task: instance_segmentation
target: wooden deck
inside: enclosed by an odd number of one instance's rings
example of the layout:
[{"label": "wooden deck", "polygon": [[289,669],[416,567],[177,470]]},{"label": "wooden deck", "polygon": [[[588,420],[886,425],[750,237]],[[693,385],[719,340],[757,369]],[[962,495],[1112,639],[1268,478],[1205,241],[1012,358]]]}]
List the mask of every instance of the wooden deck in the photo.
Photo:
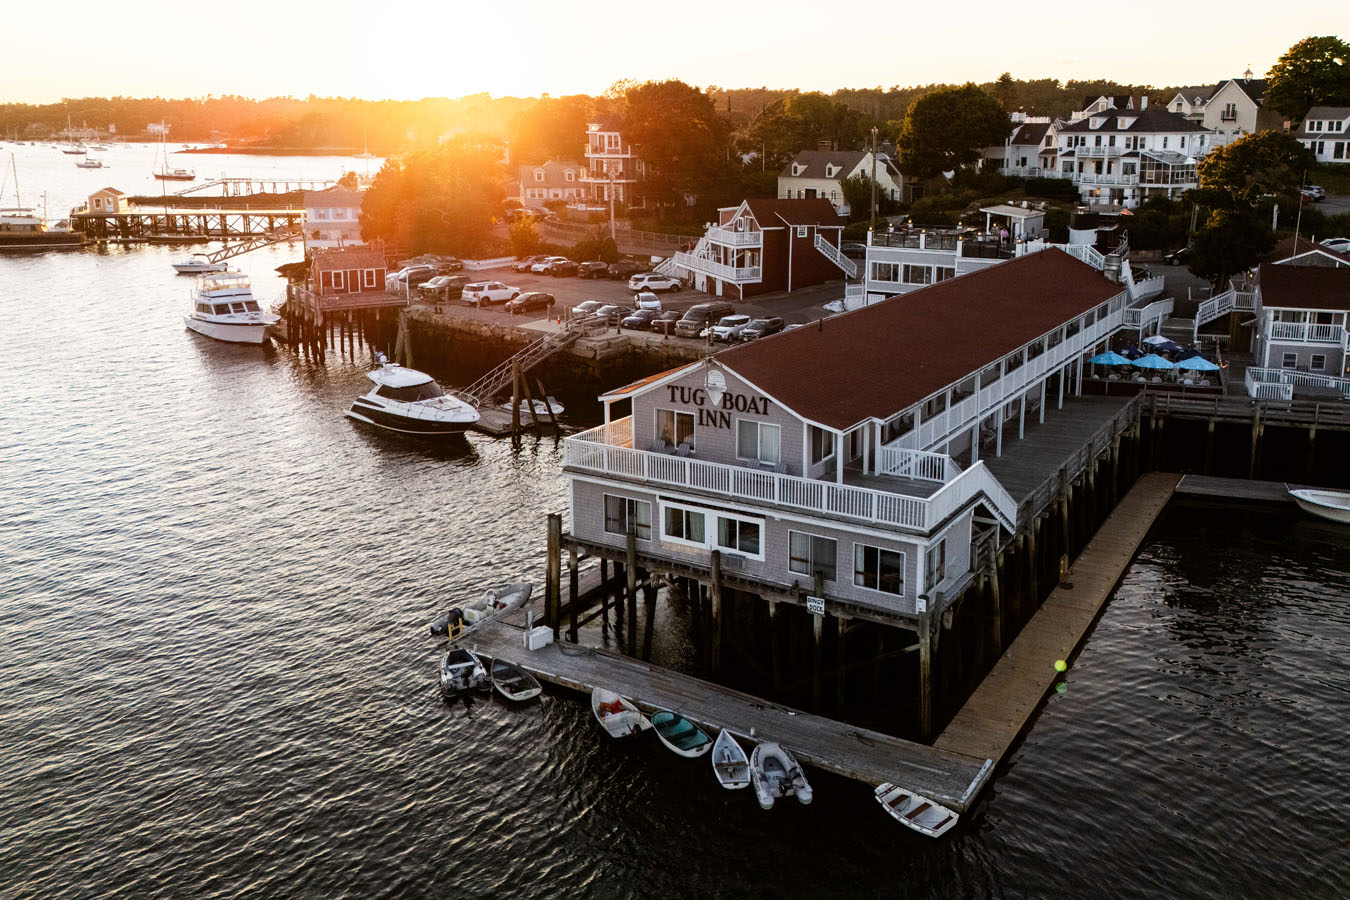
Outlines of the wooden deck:
[{"label": "wooden deck", "polygon": [[[789,708],[718,685],[602,649],[558,642],[533,652],[523,649],[525,610],[518,610],[505,620],[466,635],[460,642],[489,657],[509,659],[541,680],[588,694],[599,685],[628,697],[646,711],[671,708],[714,733],[722,727],[749,741],[778,741],[788,747],[804,764],[874,786],[887,781],[914,790],[959,811],[965,811],[993,769],[990,761],[902,740],[888,735]],[[538,619],[543,599],[535,598],[529,607]]]},{"label": "wooden deck", "polygon": [[1073,564],[1067,583],[1057,586],[934,744],[934,748],[971,757],[985,757],[998,762],[1018,737],[1058,676],[1055,663],[1070,657],[1097,616],[1153,524],[1174,493],[1179,475],[1149,472],[1139,479]]},{"label": "wooden deck", "polygon": [[1294,503],[1293,499],[1288,493],[1290,489],[1302,486],[1279,482],[1192,475],[1184,475],[1176,488],[1176,494],[1197,497],[1244,501],[1282,503]]},{"label": "wooden deck", "polygon": [[1064,409],[1047,409],[1044,425],[1028,418],[1022,439],[1018,441],[1015,421],[1005,426],[1002,456],[995,456],[990,448],[982,451],[981,459],[1019,505],[1019,524],[1023,524],[1057,494],[1059,473],[1063,468],[1070,479],[1075,478],[1092,456],[1110,443],[1112,422],[1116,422],[1118,430],[1124,429],[1124,419],[1132,419],[1131,405],[1140,401],[1131,396],[1085,396],[1065,399]]}]

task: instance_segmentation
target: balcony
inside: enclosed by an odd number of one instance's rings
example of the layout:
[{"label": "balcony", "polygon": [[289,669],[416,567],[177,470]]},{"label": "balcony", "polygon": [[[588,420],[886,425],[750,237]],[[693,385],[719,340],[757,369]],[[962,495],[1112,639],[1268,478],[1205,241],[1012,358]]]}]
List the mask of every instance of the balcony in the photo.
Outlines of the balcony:
[{"label": "balcony", "polygon": [[1139,176],[1135,174],[1102,174],[1085,172],[1078,175],[1078,183],[1088,185],[1135,185],[1139,183]]},{"label": "balcony", "polygon": [[[884,458],[891,465],[933,478],[903,480],[884,475],[861,476],[872,488],[817,480],[632,448],[631,416],[564,439],[564,468],[570,471],[601,474],[622,481],[679,488],[758,505],[768,504],[831,518],[842,518],[926,534],[980,496],[1011,530],[1017,513],[1014,501],[981,462],[962,472],[930,459],[937,454],[895,452]],[[876,489],[891,482],[895,491]],[[938,475],[951,478],[944,482],[936,481]]]},{"label": "balcony", "polygon": [[1271,341],[1286,341],[1310,343],[1327,343],[1341,345],[1346,343],[1346,331],[1341,325],[1304,323],[1273,322],[1270,337]]},{"label": "balcony", "polygon": [[761,268],[757,266],[753,267],[734,267],[723,264],[686,252],[677,252],[674,257],[675,265],[693,272],[698,272],[718,278],[725,282],[736,284],[758,283],[761,279]]},{"label": "balcony", "polygon": [[1085,146],[1076,148],[1076,156],[1083,157],[1102,158],[1119,156],[1123,151],[1123,147],[1111,146]]},{"label": "balcony", "polygon": [[713,242],[734,247],[762,247],[762,231],[750,231],[742,232],[720,227],[712,227],[706,234],[707,239]]},{"label": "balcony", "polygon": [[582,183],[598,183],[602,184],[611,182],[618,183],[634,183],[636,179],[633,174],[624,170],[598,171],[587,170],[582,173],[580,179]]},{"label": "balcony", "polygon": [[606,147],[593,144],[588,146],[584,154],[588,158],[627,158],[631,157],[631,147],[626,145],[615,147]]},{"label": "balcony", "polygon": [[1278,400],[1292,400],[1295,387],[1329,388],[1338,391],[1343,399],[1350,400],[1350,379],[1335,376],[1296,371],[1292,369],[1253,367],[1246,368],[1244,380],[1248,395],[1255,399]]}]

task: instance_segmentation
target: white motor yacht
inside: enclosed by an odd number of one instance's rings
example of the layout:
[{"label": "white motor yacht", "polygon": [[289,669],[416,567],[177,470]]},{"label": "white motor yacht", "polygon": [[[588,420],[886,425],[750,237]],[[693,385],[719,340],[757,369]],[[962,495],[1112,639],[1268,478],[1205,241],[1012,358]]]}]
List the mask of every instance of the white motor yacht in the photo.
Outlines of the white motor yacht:
[{"label": "white motor yacht", "polygon": [[198,274],[222,272],[228,271],[229,267],[226,262],[210,262],[204,254],[195,254],[191,257],[171,263],[171,267],[179,274]]},{"label": "white motor yacht", "polygon": [[221,341],[260,344],[266,338],[268,327],[279,321],[279,316],[263,311],[253,297],[248,277],[241,271],[199,275],[191,294],[192,309],[184,318],[187,327],[201,334]]},{"label": "white motor yacht", "polygon": [[479,415],[476,406],[467,400],[446,392],[427,374],[391,363],[380,353],[380,367],[366,375],[375,384],[368,393],[356,399],[345,414],[354,419],[384,429],[411,435],[436,436],[461,433],[478,421]]}]

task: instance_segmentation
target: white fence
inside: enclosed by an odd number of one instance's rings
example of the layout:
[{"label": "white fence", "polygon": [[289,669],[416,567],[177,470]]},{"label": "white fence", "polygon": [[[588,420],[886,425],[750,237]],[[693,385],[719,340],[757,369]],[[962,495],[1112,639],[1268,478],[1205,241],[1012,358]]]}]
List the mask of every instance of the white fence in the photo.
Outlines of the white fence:
[{"label": "white fence", "polygon": [[622,444],[631,443],[631,417],[564,439],[564,466],[652,484],[661,484],[720,494],[732,499],[781,505],[820,515],[845,517],[927,533],[982,493],[1010,531],[1016,526],[1016,504],[981,462],[955,476],[927,499],[765,471],[634,449]]},{"label": "white fence", "polygon": [[1256,399],[1292,400],[1294,387],[1313,387],[1330,388],[1338,391],[1343,399],[1350,400],[1350,379],[1334,376],[1283,369],[1256,367],[1247,367],[1244,380],[1248,395]]},{"label": "white fence", "polygon": [[677,252],[674,257],[675,264],[689,271],[701,272],[732,283],[758,283],[761,279],[761,267],[750,267],[736,268],[684,252]]},{"label": "white fence", "polygon": [[879,474],[891,476],[933,481],[945,484],[959,475],[962,471],[959,465],[950,457],[944,454],[913,450],[890,445],[880,447],[876,468]]}]

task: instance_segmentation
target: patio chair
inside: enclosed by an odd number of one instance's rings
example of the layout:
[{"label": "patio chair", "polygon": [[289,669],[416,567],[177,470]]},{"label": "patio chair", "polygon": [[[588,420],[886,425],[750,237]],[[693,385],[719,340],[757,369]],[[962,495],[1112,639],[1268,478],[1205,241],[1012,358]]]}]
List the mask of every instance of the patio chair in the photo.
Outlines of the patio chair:
[{"label": "patio chair", "polygon": [[1156,376],[1156,375],[1152,377],[1151,382],[1155,384],[1159,384],[1163,382],[1161,376]]},{"label": "patio chair", "polygon": [[651,446],[651,452],[660,453],[666,453],[670,450],[664,439],[657,439]]},{"label": "patio chair", "polygon": [[1108,376],[1108,380],[1116,381],[1120,380],[1120,375],[1116,373],[1113,373]]},{"label": "patio chair", "polygon": [[1200,379],[1199,385],[1207,387],[1211,385],[1209,378],[1205,377]]},{"label": "patio chair", "polygon": [[779,461],[774,467],[773,471],[777,474],[787,474],[787,464],[783,461]]},{"label": "patio chair", "polygon": [[676,448],[676,455],[680,457],[688,457],[692,455],[692,449],[688,443],[689,442],[681,442]]}]

